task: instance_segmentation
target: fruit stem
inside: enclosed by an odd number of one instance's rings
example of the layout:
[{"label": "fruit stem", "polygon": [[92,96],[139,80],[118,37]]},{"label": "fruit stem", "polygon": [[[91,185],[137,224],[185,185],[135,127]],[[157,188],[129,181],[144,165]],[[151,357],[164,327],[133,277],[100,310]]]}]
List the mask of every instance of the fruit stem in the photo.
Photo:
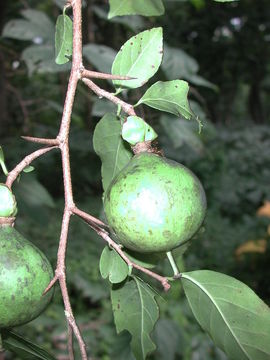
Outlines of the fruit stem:
[{"label": "fruit stem", "polygon": [[174,278],[179,278],[181,275],[177,266],[174,259],[171,251],[167,252],[166,253],[167,257],[173,270],[174,274]]}]

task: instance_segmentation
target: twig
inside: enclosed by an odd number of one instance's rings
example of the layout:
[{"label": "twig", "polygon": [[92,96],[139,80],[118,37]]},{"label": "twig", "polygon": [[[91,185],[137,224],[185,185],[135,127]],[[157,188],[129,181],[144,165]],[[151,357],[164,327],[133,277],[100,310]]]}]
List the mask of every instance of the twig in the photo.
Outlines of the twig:
[{"label": "twig", "polygon": [[111,80],[133,80],[137,78],[127,76],[115,75],[110,74],[106,73],[102,73],[84,69],[82,70],[81,71],[81,77],[84,78],[93,78]]},{"label": "twig", "polygon": [[150,276],[160,282],[163,287],[166,292],[170,289],[170,285],[168,279],[155,273],[150,270],[143,267],[131,261],[126,254],[122,251],[121,246],[114,242],[109,236],[107,232],[102,229],[96,231],[108,244],[111,247],[118,253],[127,264],[129,266],[133,267]]},{"label": "twig", "polygon": [[24,168],[28,166],[37,158],[52,150],[53,149],[58,148],[55,146],[50,146],[52,147],[42,148],[38,150],[37,150],[24,158],[11,172],[10,171],[6,180],[6,184],[10,189],[13,183],[19,175],[24,169]]},{"label": "twig", "polygon": [[125,102],[117,97],[113,94],[103,89],[102,89],[89,79],[83,78],[82,77],[82,81],[94,92],[100,97],[104,97],[116,104],[121,106],[124,111],[129,115],[132,116],[136,116],[136,114],[134,108],[131,104]]},{"label": "twig", "polygon": [[108,225],[102,222],[101,220],[97,219],[91,215],[79,209],[75,206],[72,210],[72,212],[76,215],[77,215],[82,218],[88,223],[91,225],[96,226],[103,228],[109,229]]},{"label": "twig", "polygon": [[56,139],[51,139],[41,138],[26,136],[21,136],[21,138],[25,140],[30,142],[37,143],[45,145],[49,145],[51,146],[55,145],[59,146],[60,144],[58,140]]}]

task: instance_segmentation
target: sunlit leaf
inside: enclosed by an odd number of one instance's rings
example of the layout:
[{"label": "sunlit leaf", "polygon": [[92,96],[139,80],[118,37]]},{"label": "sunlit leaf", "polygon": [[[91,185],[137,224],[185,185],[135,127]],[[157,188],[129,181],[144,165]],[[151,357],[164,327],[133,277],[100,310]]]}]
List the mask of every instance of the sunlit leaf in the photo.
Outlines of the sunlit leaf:
[{"label": "sunlit leaf", "polygon": [[260,216],[269,217],[270,219],[270,201],[265,201],[263,206],[262,206],[258,209],[256,214],[258,215],[256,216]]},{"label": "sunlit leaf", "polygon": [[235,251],[235,255],[239,257],[240,256],[246,253],[265,253],[267,248],[267,240],[265,239],[260,239],[256,240],[250,240],[244,243],[237,247],[237,248]]},{"label": "sunlit leaf", "polygon": [[112,74],[128,76],[137,78],[133,80],[114,80],[113,82],[116,88],[120,88],[124,87],[131,88],[136,88],[141,86],[149,80],[157,71],[161,63],[163,51],[163,43],[162,28],[160,27],[144,31],[132,37],[122,46],[115,59],[112,66]]}]

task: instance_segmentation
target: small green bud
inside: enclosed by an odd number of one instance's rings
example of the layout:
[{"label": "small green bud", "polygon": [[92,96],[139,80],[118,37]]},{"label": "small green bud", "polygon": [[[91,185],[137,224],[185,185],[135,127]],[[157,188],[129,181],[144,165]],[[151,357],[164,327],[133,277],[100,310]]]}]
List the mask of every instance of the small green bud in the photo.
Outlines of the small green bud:
[{"label": "small green bud", "polygon": [[16,215],[17,213],[17,205],[15,197],[9,188],[4,184],[0,184],[0,217],[12,217]]},{"label": "small green bud", "polygon": [[158,136],[152,127],[146,123],[143,119],[137,116],[129,116],[126,121],[123,125],[122,130],[122,135],[123,139],[127,141],[130,145],[135,145],[140,142],[151,141],[155,140]]}]

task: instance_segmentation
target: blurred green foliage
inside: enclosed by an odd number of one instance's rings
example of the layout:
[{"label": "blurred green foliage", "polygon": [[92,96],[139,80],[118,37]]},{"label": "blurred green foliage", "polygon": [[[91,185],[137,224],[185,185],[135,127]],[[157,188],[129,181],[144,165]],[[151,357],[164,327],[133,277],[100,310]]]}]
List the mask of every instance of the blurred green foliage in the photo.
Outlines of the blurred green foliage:
[{"label": "blurred green foliage", "polygon": [[[124,17],[108,22],[104,15],[105,8],[96,1],[89,1],[84,8],[85,29],[84,44],[107,45],[109,49],[87,46],[86,60],[99,53],[104,57],[100,65],[106,67],[113,60],[112,49],[117,50],[124,41],[139,29],[163,25],[165,30],[165,40],[181,60],[183,73],[176,75],[190,82],[192,86],[190,93],[192,110],[197,114],[204,125],[201,134],[198,134],[198,124],[168,116],[159,118],[156,112],[146,107],[139,107],[139,116],[146,117],[159,135],[160,143],[167,156],[186,165],[196,173],[203,183],[208,198],[208,213],[203,227],[191,243],[183,259],[179,256],[177,260],[182,270],[208,269],[220,271],[236,277],[251,286],[261,298],[270,303],[269,261],[270,257],[268,225],[270,218],[257,216],[256,211],[270,196],[270,159],[269,90],[269,7],[266,0],[258,2],[247,0],[225,5],[203,0],[197,1],[166,2],[166,13],[165,17],[145,19],[135,16],[132,21]],[[20,56],[26,46],[39,46],[31,41],[22,42],[2,37],[0,43],[1,66],[0,71],[0,86],[7,104],[0,103],[1,114],[0,143],[3,147],[8,169],[37,147],[18,138],[24,134],[42,137],[54,137],[57,133],[68,76],[67,72],[36,74],[28,78],[28,69]],[[125,360],[134,359],[129,347],[130,338],[127,332],[117,336],[113,324],[108,282],[102,279],[99,270],[99,258],[105,244],[88,226],[75,217],[71,225],[67,257],[68,286],[75,315],[82,328],[86,342],[94,358],[105,360]],[[63,189],[60,156],[55,150],[34,163],[35,171],[29,174],[23,173],[19,183],[15,187],[19,210],[16,228],[42,249],[55,267],[63,206]],[[100,170],[101,164],[93,149],[92,138],[96,123],[111,106],[108,102],[98,99],[80,84],[76,98],[70,142],[72,174],[75,199],[79,207],[104,220]],[[188,307],[179,283],[174,283],[170,292],[159,298],[161,316],[153,335],[158,345],[157,351],[149,358],[155,360],[226,360],[225,355],[214,347],[210,339],[201,331]],[[66,354],[66,324],[60,292],[58,286],[53,303],[41,317],[17,331],[43,346],[57,356]],[[237,248],[248,240],[267,239],[265,253],[243,253],[240,257],[235,254]],[[0,17],[2,26],[13,18],[18,18],[23,6],[20,2],[3,2],[6,6]],[[30,0],[26,3],[37,10],[44,11],[54,21],[59,11],[52,1],[35,2]],[[158,265],[157,271],[171,275],[170,264],[165,260]],[[125,94],[133,104],[140,98],[141,93]],[[169,80],[168,67],[164,65],[159,76]],[[111,91],[111,85],[105,82],[99,83]],[[98,61],[92,60],[92,66],[96,68]],[[10,353],[6,359],[16,359]],[[4,107],[8,116],[4,121]],[[0,181],[4,181],[4,176],[0,174]]]}]

